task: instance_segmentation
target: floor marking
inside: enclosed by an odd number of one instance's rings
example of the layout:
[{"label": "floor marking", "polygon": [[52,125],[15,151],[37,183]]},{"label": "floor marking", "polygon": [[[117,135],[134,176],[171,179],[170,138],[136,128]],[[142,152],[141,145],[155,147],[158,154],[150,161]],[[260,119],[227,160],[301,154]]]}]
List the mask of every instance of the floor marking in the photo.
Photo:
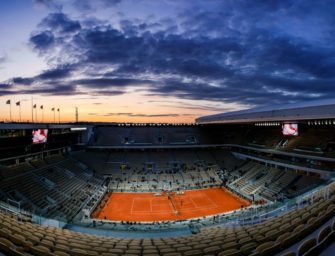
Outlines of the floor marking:
[{"label": "floor marking", "polygon": [[135,197],[134,199],[133,197],[132,201],[131,212],[131,216],[133,213],[133,209]]},{"label": "floor marking", "polygon": [[216,207],[218,207],[218,205],[212,200],[210,198],[207,194],[204,194],[204,195],[212,204],[213,205]]},{"label": "floor marking", "polygon": [[192,203],[195,209],[196,207],[197,209],[197,206],[193,200],[192,197],[189,197],[189,198]]}]

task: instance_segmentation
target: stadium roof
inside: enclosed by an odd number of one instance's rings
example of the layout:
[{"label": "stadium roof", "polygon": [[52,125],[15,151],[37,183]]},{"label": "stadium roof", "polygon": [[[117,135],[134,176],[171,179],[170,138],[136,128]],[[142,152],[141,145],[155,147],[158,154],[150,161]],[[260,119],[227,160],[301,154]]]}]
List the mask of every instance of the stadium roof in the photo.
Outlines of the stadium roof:
[{"label": "stadium roof", "polygon": [[196,119],[196,123],[204,124],[209,123],[252,123],[257,122],[280,121],[297,121],[306,120],[335,119],[335,99],[331,100],[313,101],[312,102],[306,103],[279,105],[275,105],[244,110],[224,113],[200,117],[201,118]]}]

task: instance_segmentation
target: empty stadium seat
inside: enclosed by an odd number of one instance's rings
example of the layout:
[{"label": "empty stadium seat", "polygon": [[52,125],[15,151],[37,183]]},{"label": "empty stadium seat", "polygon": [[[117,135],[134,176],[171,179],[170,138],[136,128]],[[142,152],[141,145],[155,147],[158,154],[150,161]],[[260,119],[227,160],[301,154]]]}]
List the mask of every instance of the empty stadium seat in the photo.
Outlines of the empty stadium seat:
[{"label": "empty stadium seat", "polygon": [[308,252],[308,250],[309,250],[317,244],[317,242],[315,238],[310,238],[312,239],[309,239],[303,242],[300,246],[298,250],[298,256],[301,256]]}]

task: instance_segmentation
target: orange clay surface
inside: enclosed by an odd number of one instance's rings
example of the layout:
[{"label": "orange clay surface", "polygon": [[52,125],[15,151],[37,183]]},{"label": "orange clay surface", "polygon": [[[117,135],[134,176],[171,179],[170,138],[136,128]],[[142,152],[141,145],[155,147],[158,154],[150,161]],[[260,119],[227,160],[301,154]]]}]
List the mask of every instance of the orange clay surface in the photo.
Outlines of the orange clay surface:
[{"label": "orange clay surface", "polygon": [[95,211],[92,215],[93,218],[100,219],[104,219],[118,221],[153,221],[176,220],[180,220],[200,217],[204,216],[213,215],[242,208],[240,206],[246,207],[251,204],[247,201],[242,199],[225,189],[219,188],[213,188],[211,189],[207,189],[184,191],[184,194],[178,195],[174,192],[172,192],[172,200],[178,213],[173,210],[173,206],[166,193],[164,193],[160,196],[155,196],[155,193],[121,193],[115,192],[111,193],[107,202],[103,208],[99,211]]}]

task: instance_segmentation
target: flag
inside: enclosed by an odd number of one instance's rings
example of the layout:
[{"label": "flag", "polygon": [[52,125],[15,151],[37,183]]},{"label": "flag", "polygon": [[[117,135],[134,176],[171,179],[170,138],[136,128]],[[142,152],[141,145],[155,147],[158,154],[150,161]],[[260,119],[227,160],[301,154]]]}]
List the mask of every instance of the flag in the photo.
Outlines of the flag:
[{"label": "flag", "polygon": [[55,111],[55,108],[52,108],[51,111]]},{"label": "flag", "polygon": [[11,100],[7,100],[6,103],[7,104],[11,104]]},{"label": "flag", "polygon": [[35,103],[33,106],[33,108],[36,108],[37,107]]},{"label": "flag", "polygon": [[20,101],[19,101],[15,103],[17,104],[15,105],[20,106]]},{"label": "flag", "polygon": [[43,109],[43,105],[42,106],[41,104],[40,109]]}]

